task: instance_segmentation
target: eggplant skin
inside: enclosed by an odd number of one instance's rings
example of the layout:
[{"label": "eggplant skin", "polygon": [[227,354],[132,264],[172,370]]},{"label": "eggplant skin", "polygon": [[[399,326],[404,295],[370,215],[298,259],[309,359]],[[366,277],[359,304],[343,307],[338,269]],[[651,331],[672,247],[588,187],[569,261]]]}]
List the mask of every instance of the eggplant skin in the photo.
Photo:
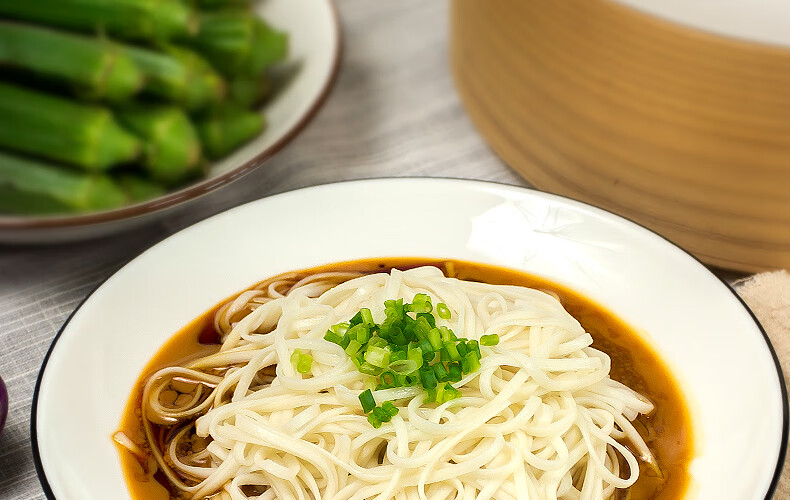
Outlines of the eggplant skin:
[{"label": "eggplant skin", "polygon": [[8,394],[7,389],[1,377],[0,380],[0,435],[1,437],[8,410]]}]

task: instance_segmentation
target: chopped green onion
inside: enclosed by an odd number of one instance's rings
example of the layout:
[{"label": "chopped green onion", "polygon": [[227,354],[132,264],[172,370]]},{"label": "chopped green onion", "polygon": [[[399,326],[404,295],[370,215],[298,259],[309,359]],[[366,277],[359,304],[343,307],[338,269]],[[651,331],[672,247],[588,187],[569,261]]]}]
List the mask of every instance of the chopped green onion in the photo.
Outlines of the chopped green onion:
[{"label": "chopped green onion", "polygon": [[[479,369],[481,356],[480,345],[489,346],[499,343],[499,335],[485,335],[478,341],[458,338],[452,330],[446,326],[437,327],[430,297],[426,294],[416,294],[412,303],[404,304],[403,299],[384,301],[384,322],[376,324],[370,309],[362,308],[346,323],[340,323],[331,327],[324,336],[325,340],[340,345],[350,357],[360,373],[375,377],[371,384],[377,390],[420,385],[427,393],[426,402],[443,403],[462,396],[462,392],[452,386],[450,382],[460,382],[465,374],[471,373]],[[378,428],[398,413],[398,408],[390,401],[376,407],[370,388],[359,396],[370,425]],[[301,373],[309,372],[313,357],[296,350],[290,359]],[[442,319],[450,319],[451,312],[445,303],[436,305],[436,315]]]},{"label": "chopped green onion", "polygon": [[396,374],[392,371],[388,370],[381,373],[379,377],[380,383],[388,388],[396,387],[398,380]]},{"label": "chopped green onion", "polygon": [[341,323],[334,325],[329,329],[335,333],[341,336],[345,334],[350,327],[350,323]]},{"label": "chopped green onion", "polygon": [[456,361],[460,360],[461,358],[460,354],[456,346],[455,341],[450,340],[444,342],[444,345],[443,349],[447,351],[451,360]]},{"label": "chopped green onion", "polygon": [[487,346],[493,346],[498,344],[499,342],[499,336],[496,334],[492,334],[488,335],[483,335],[480,339],[480,345]]},{"label": "chopped green onion", "polygon": [[389,343],[384,339],[378,336],[373,336],[368,342],[367,346],[370,347],[386,347]]},{"label": "chopped green onion", "polygon": [[[362,344],[366,344],[369,341],[370,337],[370,332],[368,328],[362,327],[364,328],[361,328],[355,332],[356,336],[356,340]],[[357,326],[361,326],[363,325],[359,325]]]},{"label": "chopped green onion", "polygon": [[437,390],[434,386],[434,388],[427,389],[427,396],[425,400],[425,402],[436,402]]},{"label": "chopped green onion", "polygon": [[468,348],[476,353],[478,361],[481,357],[481,354],[478,343],[476,340],[470,340],[467,344]]},{"label": "chopped green onion", "polygon": [[390,351],[385,348],[379,347],[369,347],[365,354],[365,361],[376,367],[382,368],[388,365],[390,361]]},{"label": "chopped green onion", "polygon": [[304,374],[308,373],[312,366],[313,359],[311,355],[307,354],[299,354],[297,363],[296,368],[299,373]]},{"label": "chopped green onion", "polygon": [[385,308],[385,315],[389,318],[402,318],[404,315],[404,310],[403,299],[399,299],[395,300],[387,300],[384,302]]},{"label": "chopped green onion", "polygon": [[420,349],[424,355],[430,353],[432,356],[435,351],[431,343],[426,339],[427,340],[422,340],[419,344]]},{"label": "chopped green onion", "polygon": [[437,380],[435,375],[432,369],[428,368],[423,368],[418,371],[420,377],[422,386],[427,389],[435,388],[437,384]]},{"label": "chopped green onion", "polygon": [[468,363],[469,370],[464,373],[472,373],[476,371],[480,368],[480,362],[475,352],[469,352],[464,358]]},{"label": "chopped green onion", "polygon": [[421,293],[417,293],[414,297],[412,302],[417,304],[428,303],[430,304],[431,302],[430,296],[426,294]]},{"label": "chopped green onion", "polygon": [[362,346],[358,340],[355,339],[350,341],[348,345],[344,350],[349,356],[354,357],[361,348]]},{"label": "chopped green onion", "polygon": [[399,410],[391,401],[385,401],[381,406],[381,408],[385,411],[392,417],[393,417],[398,414]]},{"label": "chopped green onion", "polygon": [[404,310],[406,311],[418,313],[430,313],[432,310],[432,306],[430,298],[427,294],[418,293],[415,296],[411,304],[404,305]]},{"label": "chopped green onion", "polygon": [[367,326],[362,324],[357,324],[348,329],[345,335],[351,339],[356,339],[362,344],[366,343],[369,338],[369,334]]},{"label": "chopped green onion", "polygon": [[349,321],[350,326],[355,326],[362,323],[363,322],[362,315],[361,311],[355,314]]},{"label": "chopped green onion", "polygon": [[381,407],[377,407],[373,409],[372,413],[382,422],[388,422],[391,420],[392,416],[386,410]]},{"label": "chopped green onion", "polygon": [[340,335],[330,330],[327,330],[327,332],[324,336],[324,339],[330,342],[335,344],[340,345],[343,339],[344,338]]},{"label": "chopped green onion", "polygon": [[415,364],[417,369],[423,366],[423,361],[422,350],[418,347],[408,348],[407,359],[413,361]]},{"label": "chopped green onion", "polygon": [[359,312],[363,321],[361,322],[367,325],[375,325],[370,309],[366,308],[362,308]]},{"label": "chopped green onion", "polygon": [[442,341],[445,342],[452,340],[457,340],[456,336],[452,330],[445,326],[440,326],[442,327],[439,327],[441,334]]},{"label": "chopped green onion", "polygon": [[368,422],[375,428],[377,429],[381,427],[382,423],[377,417],[374,413],[370,413],[367,417]]},{"label": "chopped green onion", "polygon": [[464,341],[461,341],[456,344],[456,348],[461,358],[462,358],[468,353],[468,349]]},{"label": "chopped green onion", "polygon": [[462,396],[462,393],[458,389],[454,388],[451,384],[448,383],[444,385],[444,391],[442,399],[440,402],[443,403],[451,400],[456,399]]},{"label": "chopped green onion", "polygon": [[396,374],[398,378],[398,382],[401,387],[406,387],[413,386],[419,383],[420,379],[419,375],[416,370],[415,371],[407,374]]},{"label": "chopped green onion", "polygon": [[352,337],[346,332],[343,337],[341,341],[340,345],[343,349],[347,348],[349,344],[352,339]]},{"label": "chopped green onion", "polygon": [[414,332],[417,337],[418,338],[422,339],[426,338],[428,334],[432,328],[428,321],[426,320],[424,316],[420,316],[415,322],[414,327]]},{"label": "chopped green onion", "polygon": [[[414,360],[404,359],[406,360],[398,360],[390,363],[388,368],[392,371],[399,374],[405,374],[412,373],[420,367]],[[422,359],[419,360],[422,361]]]},{"label": "chopped green onion", "polygon": [[434,401],[440,403],[444,402],[444,394],[446,386],[446,384],[438,384],[436,388],[436,392],[435,396]]},{"label": "chopped green onion", "polygon": [[434,328],[428,332],[428,341],[429,341],[433,351],[439,351],[442,346],[441,340],[440,329]]},{"label": "chopped green onion", "polygon": [[432,328],[436,327],[436,324],[435,319],[433,315],[429,313],[417,313],[415,319],[418,320],[422,317],[430,326]]},{"label": "chopped green onion", "polygon": [[396,345],[403,346],[407,345],[409,340],[404,333],[400,328],[396,327],[390,330],[390,335],[392,342]]},{"label": "chopped green onion", "polygon": [[452,382],[459,382],[462,378],[462,370],[460,362],[454,362],[449,365],[448,370],[448,380]]},{"label": "chopped green onion", "polygon": [[372,365],[366,361],[361,363],[360,367],[358,369],[361,373],[369,375],[377,376],[382,372],[382,368]]},{"label": "chopped green onion", "polygon": [[359,396],[359,400],[362,406],[363,412],[367,414],[375,408],[376,404],[374,397],[370,389],[363,391]]},{"label": "chopped green onion", "polygon": [[431,366],[437,380],[441,382],[447,380],[448,373],[443,363],[437,363]]}]

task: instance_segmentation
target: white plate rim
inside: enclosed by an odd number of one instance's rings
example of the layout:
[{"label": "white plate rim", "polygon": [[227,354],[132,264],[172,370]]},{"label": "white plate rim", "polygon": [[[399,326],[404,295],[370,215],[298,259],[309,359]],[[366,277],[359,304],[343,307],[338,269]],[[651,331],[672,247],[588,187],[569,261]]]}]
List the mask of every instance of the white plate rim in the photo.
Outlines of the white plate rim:
[{"label": "white plate rim", "polygon": [[782,407],[781,441],[776,465],[766,493],[765,500],[774,498],[787,453],[790,424],[790,408],[788,404],[788,393],[783,374],[783,370],[775,350],[767,333],[753,312],[728,282],[713,273],[695,256],[667,238],[635,221],[594,205],[566,196],[557,195],[534,189],[493,181],[446,177],[412,177],[388,177],[368,178],[325,183],[289,190],[267,197],[237,206],[186,227],[162,240],[156,242],[127,261],[109,276],[96,285],[70,314],[53,339],[44,358],[36,380],[31,406],[31,444],[36,472],[46,498],[50,500],[57,500],[53,493],[45,472],[38,443],[37,422],[39,396],[43,377],[48,362],[59,340],[74,316],[102,285],[122,270],[133,260],[170,238],[207,220],[239,208],[265,199],[289,195],[318,188],[381,181],[451,181],[472,184],[497,186],[508,189],[519,190],[535,195],[559,201],[570,201],[581,206],[632,224],[659,238],[688,257],[732,294],[754,323],[760,333],[773,361],[781,393]]}]

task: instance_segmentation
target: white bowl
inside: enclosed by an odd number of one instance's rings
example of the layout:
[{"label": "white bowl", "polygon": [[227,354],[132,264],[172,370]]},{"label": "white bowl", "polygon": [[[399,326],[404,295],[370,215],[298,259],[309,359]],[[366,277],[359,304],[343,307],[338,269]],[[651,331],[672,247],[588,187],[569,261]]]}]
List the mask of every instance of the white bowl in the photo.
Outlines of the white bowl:
[{"label": "white bowl", "polygon": [[260,110],[266,117],[267,126],[260,135],[222,160],[212,164],[207,175],[202,180],[160,197],[114,210],[75,215],[53,216],[16,216],[0,215],[0,243],[56,243],[94,238],[130,229],[164,216],[174,208],[224,186],[261,165],[294,138],[306,125],[318,110],[328,94],[339,67],[341,48],[341,31],[333,0],[268,0],[256,3],[256,12],[276,28],[289,33],[289,56],[283,64],[294,68],[294,77]]},{"label": "white bowl", "polygon": [[145,364],[172,334],[223,299],[267,277],[288,271],[339,261],[373,257],[412,256],[461,259],[525,270],[568,286],[599,302],[644,334],[675,373],[688,400],[696,439],[689,498],[759,500],[771,497],[786,449],[788,420],[785,387],[778,362],[760,325],[734,292],[691,256],[661,237],[618,216],[575,201],[525,189],[481,182],[440,179],[384,179],[333,184],[290,192],[244,205],[196,224],[153,246],[106,281],[75,311],[56,338],[44,362],[34,396],[32,426],[33,447],[41,481],[49,497],[66,500],[130,498],[111,436],[118,426],[127,398]]}]

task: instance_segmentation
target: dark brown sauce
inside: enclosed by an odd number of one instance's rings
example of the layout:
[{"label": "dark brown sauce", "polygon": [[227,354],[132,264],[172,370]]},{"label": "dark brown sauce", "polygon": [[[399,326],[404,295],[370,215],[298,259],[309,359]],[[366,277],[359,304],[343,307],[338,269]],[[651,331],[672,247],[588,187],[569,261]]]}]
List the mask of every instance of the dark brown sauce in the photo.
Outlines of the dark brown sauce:
[{"label": "dark brown sauce", "polygon": [[[301,275],[330,271],[355,271],[368,272],[387,271],[392,268],[406,269],[427,265],[434,265],[444,270],[446,274],[460,279],[497,284],[510,284],[551,291],[557,294],[568,312],[575,317],[594,338],[594,347],[606,352],[612,359],[611,376],[649,398],[656,408],[651,415],[638,417],[636,424],[656,458],[664,477],[659,477],[648,467],[640,466],[640,476],[636,484],[630,488],[630,500],[676,500],[682,497],[689,484],[688,466],[692,457],[692,434],[691,421],[685,400],[674,377],[652,348],[631,328],[613,314],[591,300],[565,287],[536,276],[500,267],[452,260],[413,258],[385,258],[332,264],[295,273]],[[217,351],[217,335],[213,327],[214,314],[223,302],[193,321],[170,339],[156,354],[146,367],[137,382],[127,404],[120,428],[138,445],[145,443],[140,410],[142,391],[148,376],[161,368],[178,364]],[[166,486],[167,480],[160,474],[150,476],[130,453],[119,448],[120,457],[132,498],[136,500],[168,500],[174,497]]]}]

